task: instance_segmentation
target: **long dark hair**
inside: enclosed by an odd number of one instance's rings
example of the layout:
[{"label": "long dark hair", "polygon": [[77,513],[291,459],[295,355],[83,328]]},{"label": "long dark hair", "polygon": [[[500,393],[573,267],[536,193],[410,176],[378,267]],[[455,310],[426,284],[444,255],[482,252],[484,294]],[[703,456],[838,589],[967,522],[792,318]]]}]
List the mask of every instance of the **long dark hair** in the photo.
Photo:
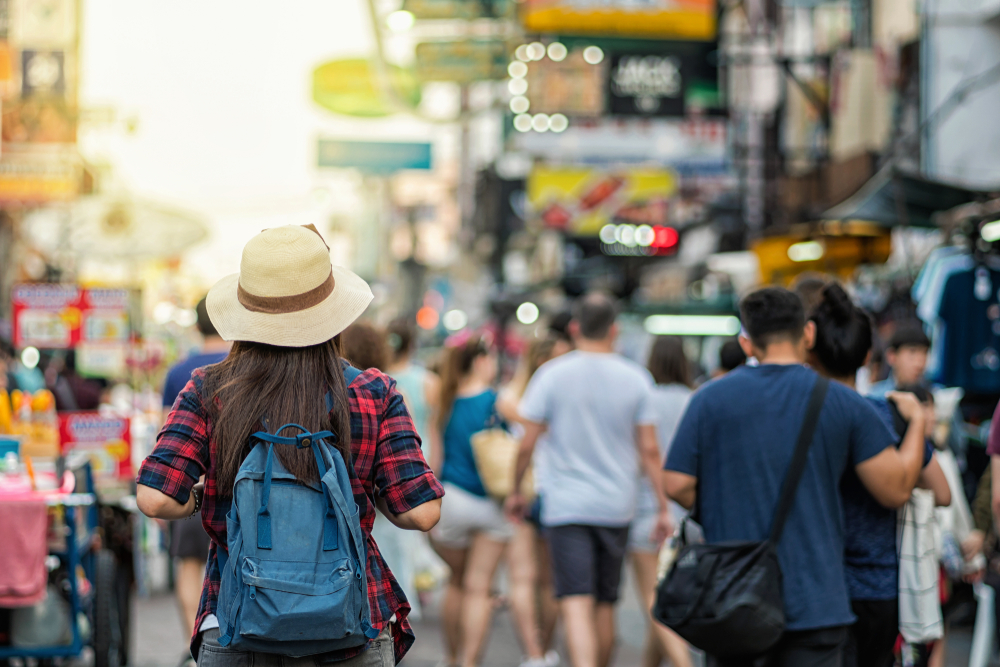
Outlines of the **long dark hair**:
[{"label": "long dark hair", "polygon": [[832,282],[823,289],[821,300],[817,304],[810,318],[816,324],[816,337],[812,352],[826,371],[833,377],[844,377],[853,376],[864,363],[871,348],[873,339],[871,319],[865,311],[853,303],[843,288],[838,283]]},{"label": "long dark hair", "polygon": [[443,365],[441,376],[441,391],[439,404],[438,425],[442,432],[446,428],[461,380],[471,371],[474,361],[479,357],[490,353],[489,347],[482,337],[472,337],[462,344],[448,350]]},{"label": "long dark hair", "polygon": [[[351,438],[347,388],[339,350],[339,343],[334,339],[318,345],[300,348],[281,347],[251,342],[236,342],[225,360],[205,370],[205,390],[212,434],[217,447],[215,478],[219,495],[230,498],[239,467],[251,449],[250,436],[263,428],[262,419],[266,416],[270,433],[288,423],[297,423],[312,432],[329,429],[338,436],[334,447],[350,462]],[[304,481],[315,480],[318,476],[312,450],[278,446],[275,451],[280,461],[296,478]],[[328,391],[333,398],[333,410],[327,411],[325,396]],[[282,435],[296,435],[295,429],[290,429]]]},{"label": "long dark hair", "polygon": [[650,352],[647,367],[657,384],[681,384],[690,388],[692,384],[691,379],[690,365],[684,352],[682,340],[676,336],[657,336]]}]

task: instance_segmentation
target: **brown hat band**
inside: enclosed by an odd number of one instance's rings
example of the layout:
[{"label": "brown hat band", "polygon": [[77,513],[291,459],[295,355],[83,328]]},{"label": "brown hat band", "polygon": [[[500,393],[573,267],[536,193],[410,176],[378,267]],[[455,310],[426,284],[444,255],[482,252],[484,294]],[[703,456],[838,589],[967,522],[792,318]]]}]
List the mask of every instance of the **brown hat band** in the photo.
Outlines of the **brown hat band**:
[{"label": "brown hat band", "polygon": [[238,301],[249,311],[271,314],[282,314],[302,311],[322,303],[328,297],[332,294],[335,286],[335,280],[331,269],[329,277],[317,287],[301,294],[277,297],[266,297],[254,295],[243,289],[242,285],[238,285],[237,294]]}]

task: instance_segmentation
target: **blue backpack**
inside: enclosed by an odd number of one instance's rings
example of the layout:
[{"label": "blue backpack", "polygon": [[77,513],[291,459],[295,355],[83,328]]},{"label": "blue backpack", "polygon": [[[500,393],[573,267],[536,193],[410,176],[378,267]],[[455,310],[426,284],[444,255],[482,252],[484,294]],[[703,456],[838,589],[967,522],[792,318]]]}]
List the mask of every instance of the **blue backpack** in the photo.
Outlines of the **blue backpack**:
[{"label": "blue backpack", "polygon": [[[221,635],[218,643],[235,650],[271,653],[295,657],[317,655],[360,646],[379,635],[371,626],[366,577],[366,547],[348,473],[342,456],[327,443],[337,441],[332,431],[312,433],[295,424],[286,424],[273,435],[261,430],[250,437],[256,444],[239,469],[234,486],[232,508],[227,516],[228,554],[218,549],[221,580],[217,611]],[[321,481],[304,484],[289,473],[274,454],[275,447],[311,448]],[[348,366],[345,373],[348,385],[360,372]],[[281,435],[292,428],[301,432],[293,435]]]}]

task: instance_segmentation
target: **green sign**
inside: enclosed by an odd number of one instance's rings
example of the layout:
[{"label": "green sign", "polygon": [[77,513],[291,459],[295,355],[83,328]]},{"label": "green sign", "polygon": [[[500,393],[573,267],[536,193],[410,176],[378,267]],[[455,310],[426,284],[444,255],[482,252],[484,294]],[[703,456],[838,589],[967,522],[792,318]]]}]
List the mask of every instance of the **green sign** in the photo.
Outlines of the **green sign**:
[{"label": "green sign", "polygon": [[479,39],[473,40],[439,41],[419,43],[416,47],[416,76],[423,81],[448,81],[460,83],[470,83],[478,81],[503,79],[507,77],[507,67],[509,63],[509,51],[505,41],[498,39]]},{"label": "green sign", "polygon": [[399,103],[406,107],[415,108],[421,100],[420,86],[412,71],[396,66],[386,65],[386,77],[396,100],[391,100],[378,82],[376,64],[366,59],[344,59],[326,63],[316,68],[313,73],[313,100],[327,110],[343,115],[367,117],[381,117],[390,115],[398,110]]},{"label": "green sign", "polygon": [[510,0],[404,0],[403,9],[410,12],[418,19],[429,19],[433,20],[452,19],[506,18],[513,15],[514,2]]},{"label": "green sign", "polygon": [[355,168],[367,173],[380,174],[390,174],[397,171],[410,169],[427,170],[431,169],[431,144],[422,142],[373,142],[320,139],[318,143],[317,160],[319,167]]}]

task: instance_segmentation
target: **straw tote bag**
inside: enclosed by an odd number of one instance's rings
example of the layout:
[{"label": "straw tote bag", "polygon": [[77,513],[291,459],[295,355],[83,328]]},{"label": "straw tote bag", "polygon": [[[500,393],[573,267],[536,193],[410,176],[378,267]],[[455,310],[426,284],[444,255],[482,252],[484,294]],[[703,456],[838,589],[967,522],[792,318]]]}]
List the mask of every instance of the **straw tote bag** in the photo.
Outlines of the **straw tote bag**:
[{"label": "straw tote bag", "polygon": [[[520,444],[519,440],[497,424],[473,434],[470,439],[476,466],[485,489],[491,497],[501,500],[512,494],[514,487],[515,468]],[[521,495],[529,499],[534,497],[534,480],[530,466],[521,484]]]}]

